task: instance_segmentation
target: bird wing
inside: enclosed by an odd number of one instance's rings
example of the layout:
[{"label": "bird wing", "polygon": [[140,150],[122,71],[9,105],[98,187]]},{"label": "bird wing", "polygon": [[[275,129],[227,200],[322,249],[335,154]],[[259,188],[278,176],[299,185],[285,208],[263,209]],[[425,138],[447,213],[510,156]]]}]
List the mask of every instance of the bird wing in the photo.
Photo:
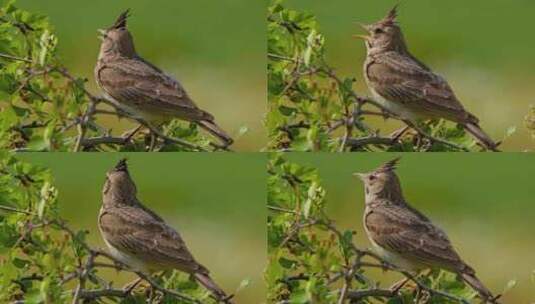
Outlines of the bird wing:
[{"label": "bird wing", "polygon": [[203,273],[207,272],[203,266],[196,262],[178,232],[163,222],[159,217],[155,218],[152,214],[141,208],[129,206],[109,208],[100,215],[100,226],[104,234],[107,241],[114,247],[138,258],[144,261],[151,265],[157,265],[162,268],[171,267],[176,268],[191,273],[199,272]]},{"label": "bird wing", "polygon": [[151,64],[141,58],[129,59],[124,58],[106,62],[98,71],[98,75],[99,83],[106,92],[117,101],[132,104],[136,107],[141,107],[149,111],[182,117],[191,120],[214,120],[212,115],[198,108],[188,95],[180,83]]},{"label": "bird wing", "polygon": [[372,86],[375,91],[386,99],[392,101],[396,101],[410,107],[417,109],[421,108],[432,113],[436,113],[440,116],[444,116],[444,113],[456,116],[463,115],[465,111],[462,105],[456,97],[448,83],[440,76],[432,72],[410,56],[402,55],[396,52],[388,52],[375,57],[367,67],[366,72]]},{"label": "bird wing", "polygon": [[365,224],[372,240],[378,245],[385,249],[397,253],[406,258],[433,267],[437,266],[454,271],[465,271],[467,266],[461,259],[451,244],[446,234],[439,228],[435,226],[424,216],[410,206],[402,206],[391,204],[382,204],[368,213],[365,218]]}]

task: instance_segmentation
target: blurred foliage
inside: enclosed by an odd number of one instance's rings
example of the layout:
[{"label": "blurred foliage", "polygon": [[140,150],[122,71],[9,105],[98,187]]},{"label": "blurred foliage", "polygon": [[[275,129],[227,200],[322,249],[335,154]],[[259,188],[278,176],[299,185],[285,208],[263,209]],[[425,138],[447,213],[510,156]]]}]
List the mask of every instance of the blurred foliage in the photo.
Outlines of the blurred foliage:
[{"label": "blurred foliage", "polygon": [[[379,131],[368,126],[364,121],[366,117],[379,116],[391,118],[377,103],[353,91],[354,77],[339,77],[325,59],[326,48],[324,36],[319,32],[319,27],[314,15],[284,8],[282,1],[276,0],[269,6],[268,23],[268,115],[266,121],[269,137],[268,150],[314,151],[434,151],[476,151],[480,150],[471,136],[467,135],[461,126],[457,126],[442,120],[434,120],[420,126],[418,133],[407,132],[401,137],[380,135]],[[367,105],[371,105],[370,110],[363,108]],[[447,141],[441,143],[437,138]]]},{"label": "blurred foliage", "polygon": [[[168,270],[167,275],[152,279],[151,285],[156,284],[162,289],[177,290],[186,297],[197,300],[179,300],[171,294],[163,293],[153,290],[149,294],[148,289],[141,286],[136,288],[131,296],[119,294],[123,289],[113,287],[112,283],[101,277],[102,264],[96,264],[98,255],[108,259],[107,255],[89,247],[86,242],[87,231],[81,230],[75,231],[69,228],[65,221],[58,216],[58,191],[54,185],[54,180],[49,170],[23,162],[6,152],[2,152],[0,167],[0,285],[0,302],[24,301],[24,303],[63,303],[90,300],[101,300],[105,298],[122,303],[146,303],[147,299],[165,303],[214,303],[207,291],[191,280],[187,274]],[[243,281],[242,288],[247,285],[247,281]],[[104,264],[111,261],[103,260]]]},{"label": "blurred foliage", "polygon": [[[97,115],[114,114],[101,112],[97,106],[107,102],[86,91],[86,79],[73,76],[62,64],[57,55],[58,40],[47,17],[19,9],[14,5],[15,1],[10,0],[0,9],[0,63],[1,67],[0,76],[0,148],[21,151],[146,151],[150,143],[150,136],[139,131],[134,137],[126,139],[126,135],[112,136],[112,130],[96,123]],[[179,151],[212,150],[210,140],[200,133],[196,124],[175,120],[163,128],[163,136],[180,139],[193,144],[193,146],[183,145],[172,140],[163,140],[155,149],[163,151]]]},{"label": "blurred foliage", "polygon": [[[412,287],[400,289],[399,294],[393,293],[389,294],[390,290],[381,288],[378,282],[371,279],[368,272],[373,267],[389,269],[377,256],[367,250],[359,249],[354,238],[355,232],[350,230],[340,230],[326,213],[327,202],[325,198],[326,192],[316,168],[303,166],[289,161],[277,154],[272,154],[268,166],[268,236],[268,266],[264,274],[268,285],[268,302],[276,303],[358,303],[462,303],[475,298],[476,293],[457,279],[455,275],[444,271],[434,271],[429,275],[418,277],[417,281],[428,289],[417,293]],[[439,290],[447,293],[451,298],[444,297],[432,291]]]}]

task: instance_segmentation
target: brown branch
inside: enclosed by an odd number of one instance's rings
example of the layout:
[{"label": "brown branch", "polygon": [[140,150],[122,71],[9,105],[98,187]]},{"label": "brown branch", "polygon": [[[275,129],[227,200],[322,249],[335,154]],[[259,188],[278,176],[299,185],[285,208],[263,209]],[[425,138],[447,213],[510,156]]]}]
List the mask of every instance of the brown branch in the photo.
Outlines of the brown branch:
[{"label": "brown branch", "polygon": [[[291,73],[292,77],[283,91],[283,96],[288,88],[294,87],[300,77],[316,74],[322,74],[335,82],[342,94],[347,94],[355,101],[353,116],[349,117],[347,106],[343,103],[345,119],[336,123],[328,128],[329,134],[341,126],[346,127],[342,136],[339,141],[339,150],[344,151],[347,146],[358,147],[375,143],[385,145],[394,145],[396,141],[385,138],[379,139],[379,136],[370,136],[358,141],[353,140],[353,146],[350,142],[352,127],[353,125],[361,130],[370,134],[378,133],[363,123],[361,117],[366,115],[379,116],[386,118],[392,118],[400,121],[411,127],[421,136],[432,142],[438,143],[460,151],[469,151],[469,149],[460,145],[430,135],[413,123],[402,119],[390,111],[381,104],[373,99],[359,94],[351,88],[346,88],[344,82],[326,62],[325,58],[321,56],[318,60],[320,66],[313,67],[309,66],[301,70],[303,59],[299,57],[295,58],[291,58],[283,55],[272,53],[268,53],[268,58],[273,60],[286,61],[294,64]],[[362,110],[362,105],[369,104],[380,110],[380,112]],[[284,126],[279,129],[289,134],[289,130]],[[343,101],[344,96],[340,97]]]},{"label": "brown branch", "polygon": [[424,137],[434,142],[440,143],[447,146],[454,148],[460,151],[465,151],[465,152],[469,151],[469,149],[451,142],[438,138],[435,137],[429,134],[423,130],[415,124],[407,120],[402,120],[404,121],[406,125],[415,130],[419,134]]},{"label": "brown branch", "polygon": [[[73,303],[77,303],[82,299],[93,299],[96,297],[112,296],[119,297],[127,297],[129,294],[126,289],[122,290],[109,288],[93,290],[86,290],[84,287],[86,277],[91,273],[91,270],[98,266],[101,267],[109,267],[109,264],[104,264],[94,262],[97,257],[100,256],[107,258],[115,264],[114,269],[136,273],[139,277],[149,283],[152,288],[177,299],[190,303],[201,304],[202,302],[187,295],[176,291],[164,288],[157,283],[150,277],[144,273],[133,271],[109,254],[101,250],[92,248],[84,242],[77,242],[90,254],[84,266],[79,270],[79,283],[75,289]],[[53,220],[44,224],[49,225],[55,225],[68,234],[72,240],[76,239],[76,232],[68,227],[68,226],[64,221],[58,220]]]},{"label": "brown branch", "polygon": [[268,205],[268,209],[274,211],[279,212],[283,212],[288,213],[295,214],[297,213],[293,210],[289,210],[289,209],[282,208],[275,206]]},{"label": "brown branch", "polygon": [[[181,139],[165,135],[157,128],[142,118],[130,115],[105,98],[97,96],[88,91],[83,84],[64,67],[50,65],[39,71],[32,71],[30,76],[25,82],[23,86],[31,90],[27,83],[32,78],[38,75],[44,75],[55,72],[66,78],[73,86],[82,91],[89,100],[89,104],[86,110],[81,116],[76,118],[61,130],[66,131],[75,125],[78,133],[73,147],[73,151],[79,151],[86,147],[109,143],[119,145],[126,145],[128,140],[121,141],[116,138],[111,138],[108,133],[86,140],[87,129],[89,125],[95,125],[93,121],[93,116],[98,113],[114,114],[120,117],[126,117],[136,121],[152,132],[156,137],[161,139],[166,143],[172,143],[190,149],[198,151],[206,151],[208,150],[200,146]],[[0,58],[16,61],[21,61],[35,65],[37,65],[37,63],[29,59],[15,56],[3,53],[0,53]],[[117,112],[113,112],[102,110],[97,110],[96,106],[102,103],[106,104],[114,108]],[[218,150],[230,151],[227,146],[220,145],[211,141],[209,145]],[[32,92],[39,95],[42,100],[48,100],[45,96],[40,95],[40,93],[33,90]],[[38,127],[35,124],[34,128]],[[99,137],[103,138],[97,139]]]},{"label": "brown branch", "polygon": [[0,205],[0,210],[2,210],[12,212],[21,213],[29,215],[35,215],[35,213],[28,211],[12,207],[3,205]]},{"label": "brown branch", "polygon": [[195,303],[202,304],[202,302],[186,295],[173,290],[167,289],[162,287],[153,280],[148,276],[140,272],[136,272],[137,275],[144,280],[148,282],[151,286],[153,288],[163,293],[174,297],[180,300],[186,301],[190,303]]},{"label": "brown branch", "polygon": [[398,295],[396,293],[389,289],[371,288],[370,289],[356,290],[351,290],[347,291],[347,298],[350,299],[351,303],[357,303],[362,300],[369,297],[381,297],[392,298]]},{"label": "brown branch", "polygon": [[368,145],[385,145],[392,146],[396,144],[397,144],[397,142],[395,138],[387,137],[382,137],[378,135],[369,135],[369,136],[358,138],[348,138],[347,141],[347,145],[354,149],[361,148]]},{"label": "brown branch", "polygon": [[80,299],[91,300],[97,300],[98,298],[105,297],[115,297],[126,298],[131,295],[130,294],[128,290],[122,289],[106,288],[102,288],[104,289],[85,290],[81,290],[78,295]]},{"label": "brown branch", "polygon": [[0,53],[0,58],[2,58],[17,61],[22,61],[28,63],[33,63],[33,61],[25,58],[20,57],[7,54],[3,53]]},{"label": "brown branch", "polygon": [[[353,265],[341,273],[335,276],[337,279],[343,276],[344,280],[342,287],[339,291],[340,295],[338,301],[339,304],[343,303],[345,299],[350,299],[352,303],[364,298],[373,296],[388,297],[394,297],[398,295],[395,291],[383,289],[374,288],[362,290],[354,290],[350,289],[351,281],[359,269],[366,267],[380,268],[386,270],[397,272],[403,275],[409,280],[415,283],[419,289],[426,291],[430,294],[464,304],[470,304],[467,300],[443,291],[432,288],[423,283],[412,274],[404,270],[400,269],[386,261],[381,257],[371,251],[358,248],[352,241],[349,248],[355,255],[355,259]],[[324,218],[306,219],[299,218],[292,224],[292,228],[281,243],[281,247],[287,244],[290,239],[296,238],[299,230],[305,227],[320,226],[332,232],[339,241],[343,238],[343,233],[336,228],[332,221],[327,218],[323,211],[320,211]],[[276,206],[268,205],[269,211],[287,213],[288,210]],[[371,257],[380,264],[365,262],[361,261],[365,257]],[[343,258],[347,260],[345,254]]]},{"label": "brown branch", "polygon": [[117,137],[106,135],[104,135],[99,137],[83,138],[81,139],[80,144],[85,149],[100,145],[106,145],[110,144],[115,145],[125,145],[129,142],[129,138],[127,137]]}]

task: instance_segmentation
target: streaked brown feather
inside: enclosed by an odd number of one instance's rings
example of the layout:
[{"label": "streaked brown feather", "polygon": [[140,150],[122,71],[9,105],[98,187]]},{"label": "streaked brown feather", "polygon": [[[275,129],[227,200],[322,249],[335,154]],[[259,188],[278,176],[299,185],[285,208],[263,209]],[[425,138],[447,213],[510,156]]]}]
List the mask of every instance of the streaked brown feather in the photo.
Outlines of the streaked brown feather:
[{"label": "streaked brown feather", "polygon": [[466,121],[468,117],[472,117],[465,110],[461,103],[456,97],[448,83],[440,76],[435,74],[410,57],[394,52],[384,52],[386,53],[376,54],[366,67],[366,75],[369,80],[369,85],[380,95],[389,100],[401,103],[417,112],[425,111],[440,117],[445,117],[460,122]]},{"label": "streaked brown feather", "polygon": [[454,249],[445,233],[439,228],[432,224],[425,216],[411,208],[394,204],[382,204],[371,209],[365,218],[365,222],[370,238],[377,244],[386,249],[397,253],[409,259],[419,263],[434,267],[438,266],[456,272],[473,272],[470,267],[465,264]]},{"label": "streaked brown feather", "polygon": [[112,97],[131,107],[139,108],[143,111],[152,112],[166,116],[174,116],[193,121],[204,120],[214,120],[213,116],[197,107],[179,83],[172,78],[154,69],[150,68],[141,61],[124,58],[114,61],[105,63],[100,69],[98,73],[100,86]]},{"label": "streaked brown feather", "polygon": [[153,212],[148,212],[144,209],[138,207],[126,206],[121,206],[106,209],[99,218],[99,225],[107,241],[113,246],[119,250],[126,252],[143,260],[149,261],[151,265],[155,265],[165,268],[176,268],[189,273],[198,272],[208,273],[203,266],[196,262],[180,236],[174,229],[165,224],[160,217],[154,217]]}]

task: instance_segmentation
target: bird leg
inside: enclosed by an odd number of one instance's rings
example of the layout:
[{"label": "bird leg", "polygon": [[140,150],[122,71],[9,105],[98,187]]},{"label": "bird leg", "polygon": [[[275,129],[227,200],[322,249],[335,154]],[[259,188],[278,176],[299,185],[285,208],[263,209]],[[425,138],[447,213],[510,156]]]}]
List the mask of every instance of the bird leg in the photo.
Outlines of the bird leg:
[{"label": "bird leg", "polygon": [[142,278],[138,278],[129,283],[124,286],[123,289],[124,290],[126,294],[130,294],[135,287],[142,281]]},{"label": "bird leg", "polygon": [[123,133],[122,137],[124,137],[126,142],[130,141],[135,134],[144,127],[141,124],[135,128],[124,133]]},{"label": "bird leg", "polygon": [[393,142],[397,142],[406,131],[410,129],[410,128],[407,124],[407,126],[401,128],[397,130],[392,133],[391,133],[389,137],[391,137]]},{"label": "bird leg", "polygon": [[150,143],[148,151],[150,152],[154,151],[156,144],[157,138],[156,134],[153,133],[155,132],[150,131]]},{"label": "bird leg", "polygon": [[397,293],[403,286],[407,284],[410,280],[409,278],[405,278],[395,283],[389,288],[393,293]]},{"label": "bird leg", "polygon": [[[393,284],[390,288],[391,291],[395,293],[396,293],[410,281],[411,281],[411,279],[407,277]],[[418,276],[427,276],[432,273],[432,270],[431,269],[427,269],[419,274]],[[420,286],[416,285],[416,288],[419,289],[419,287]]]},{"label": "bird leg", "polygon": [[414,123],[408,120],[403,120],[409,127],[413,129],[422,137],[426,138],[430,140],[456,149],[457,150],[464,151],[468,151],[467,148],[463,147],[451,142],[438,138],[435,137],[428,134]]}]

